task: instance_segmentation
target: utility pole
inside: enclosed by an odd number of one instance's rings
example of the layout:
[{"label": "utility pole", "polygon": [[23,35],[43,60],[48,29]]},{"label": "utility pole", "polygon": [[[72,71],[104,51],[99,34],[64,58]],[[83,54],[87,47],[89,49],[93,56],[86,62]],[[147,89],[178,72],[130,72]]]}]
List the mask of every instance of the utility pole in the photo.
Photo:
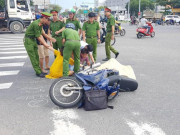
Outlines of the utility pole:
[{"label": "utility pole", "polygon": [[141,0],[139,0],[139,10],[138,17],[140,20],[141,12],[141,8],[140,10],[141,6]]},{"label": "utility pole", "polygon": [[44,12],[45,10],[45,0],[44,1]]},{"label": "utility pole", "polygon": [[128,7],[128,12],[127,17],[129,20],[130,14],[129,15],[130,8],[130,0],[129,0]]}]

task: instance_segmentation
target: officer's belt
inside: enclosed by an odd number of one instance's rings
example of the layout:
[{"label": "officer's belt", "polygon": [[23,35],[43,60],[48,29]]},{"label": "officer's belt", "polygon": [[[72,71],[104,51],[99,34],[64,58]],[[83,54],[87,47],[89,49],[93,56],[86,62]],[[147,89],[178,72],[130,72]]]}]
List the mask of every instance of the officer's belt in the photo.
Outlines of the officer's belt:
[{"label": "officer's belt", "polygon": [[78,42],[81,40],[75,40],[67,39],[66,41]]},{"label": "officer's belt", "polygon": [[56,36],[51,36],[54,37],[63,37],[60,35],[54,35]]},{"label": "officer's belt", "polygon": [[34,38],[36,37],[32,36],[25,35],[25,38],[36,39]]},{"label": "officer's belt", "polygon": [[91,37],[85,37],[88,38],[97,38],[97,36],[93,36]]}]

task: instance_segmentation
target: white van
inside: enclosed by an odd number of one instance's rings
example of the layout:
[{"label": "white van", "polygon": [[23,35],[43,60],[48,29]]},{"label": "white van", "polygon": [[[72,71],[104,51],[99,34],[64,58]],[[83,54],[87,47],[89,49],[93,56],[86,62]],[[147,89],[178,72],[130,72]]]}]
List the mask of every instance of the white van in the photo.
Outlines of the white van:
[{"label": "white van", "polygon": [[176,15],[166,15],[165,17],[165,21],[167,21],[171,19],[175,21],[176,22],[180,22],[180,16]]}]

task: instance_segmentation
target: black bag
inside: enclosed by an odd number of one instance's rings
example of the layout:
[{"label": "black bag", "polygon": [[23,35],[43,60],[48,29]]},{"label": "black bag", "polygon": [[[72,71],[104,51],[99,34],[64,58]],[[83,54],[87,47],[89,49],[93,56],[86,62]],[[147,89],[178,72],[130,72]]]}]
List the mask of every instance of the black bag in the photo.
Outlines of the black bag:
[{"label": "black bag", "polygon": [[97,110],[106,109],[108,107],[107,102],[107,94],[106,90],[98,90],[90,89],[92,90],[85,91],[84,94],[84,108],[86,111]]}]

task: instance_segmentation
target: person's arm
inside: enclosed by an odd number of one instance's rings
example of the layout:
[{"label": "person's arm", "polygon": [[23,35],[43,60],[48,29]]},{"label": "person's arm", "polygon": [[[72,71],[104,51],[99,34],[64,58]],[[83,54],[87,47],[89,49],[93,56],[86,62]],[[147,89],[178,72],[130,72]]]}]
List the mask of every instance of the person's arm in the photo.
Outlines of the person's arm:
[{"label": "person's arm", "polygon": [[47,49],[49,46],[45,40],[44,39],[42,35],[41,35],[38,37],[37,38],[40,42],[40,43],[46,47]]},{"label": "person's arm", "polygon": [[79,29],[79,37],[81,35],[82,31],[83,30]]},{"label": "person's arm", "polygon": [[[48,30],[48,35],[51,36],[50,27]],[[53,46],[52,43],[53,42],[49,40],[51,46]]]},{"label": "person's arm", "polygon": [[52,46],[48,46],[48,49],[54,52],[55,50]]},{"label": "person's arm", "polygon": [[52,36],[47,35],[43,29],[42,27],[42,35],[50,41],[54,42],[55,44],[56,40],[57,39],[50,37]]},{"label": "person's arm", "polygon": [[63,31],[64,29],[65,31],[65,27],[64,27],[58,31],[55,32],[56,36],[57,35]]},{"label": "person's arm", "polygon": [[97,30],[98,40],[99,45],[101,41],[100,40],[100,30]]},{"label": "person's arm", "polygon": [[65,39],[65,29],[62,33],[62,42],[63,46],[66,40]]},{"label": "person's arm", "polygon": [[63,46],[66,41],[64,37],[62,40]]},{"label": "person's arm", "polygon": [[113,24],[112,29],[112,33],[111,40],[114,40],[114,32],[115,28]]},{"label": "person's arm", "polygon": [[85,31],[82,31],[83,41],[86,42],[85,35]]},{"label": "person's arm", "polygon": [[94,62],[95,64],[94,58],[91,51],[90,53],[89,51],[89,56],[93,64]]}]

